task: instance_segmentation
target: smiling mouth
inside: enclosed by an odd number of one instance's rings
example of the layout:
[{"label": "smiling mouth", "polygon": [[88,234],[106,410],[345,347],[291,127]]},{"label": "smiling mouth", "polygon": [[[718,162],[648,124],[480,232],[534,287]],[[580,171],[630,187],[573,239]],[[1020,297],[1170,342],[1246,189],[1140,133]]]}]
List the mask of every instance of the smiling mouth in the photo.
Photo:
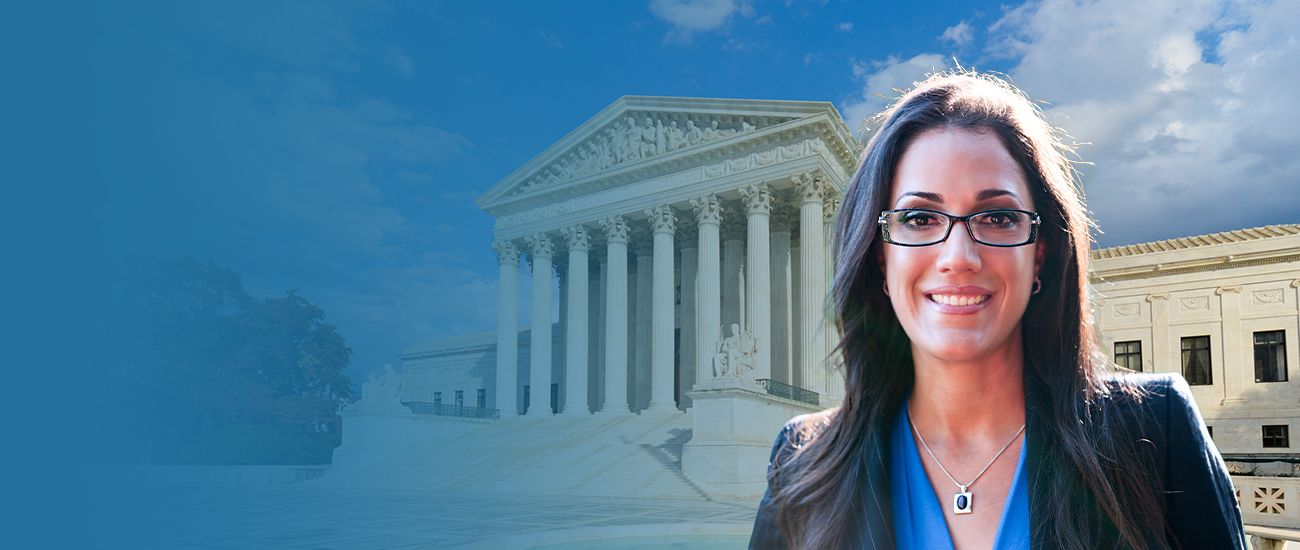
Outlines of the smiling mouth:
[{"label": "smiling mouth", "polygon": [[926,297],[931,301],[939,304],[951,306],[967,306],[979,304],[990,298],[990,295],[956,295],[934,294],[927,294]]}]

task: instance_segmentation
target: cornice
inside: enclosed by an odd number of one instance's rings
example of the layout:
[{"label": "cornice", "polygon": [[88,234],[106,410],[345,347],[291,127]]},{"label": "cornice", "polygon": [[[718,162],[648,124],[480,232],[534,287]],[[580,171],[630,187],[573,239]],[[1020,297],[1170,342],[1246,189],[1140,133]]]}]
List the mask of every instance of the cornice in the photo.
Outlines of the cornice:
[{"label": "cornice", "polygon": [[1247,254],[1226,255],[1209,258],[1159,264],[1093,272],[1089,280],[1094,284],[1105,282],[1116,282],[1145,279],[1176,275],[1234,269],[1300,261],[1300,251],[1293,249],[1287,249]]},{"label": "cornice", "polygon": [[[517,188],[559,160],[574,148],[582,146],[583,140],[599,133],[602,127],[591,128],[579,138],[566,138],[551,148],[558,150],[530,162],[475,201],[491,215],[497,216],[521,210],[532,204],[560,200],[583,194],[597,188],[610,187],[657,176],[677,170],[686,169],[721,158],[743,155],[757,150],[812,137],[820,137],[830,156],[841,171],[836,183],[842,187],[856,166],[858,144],[843,121],[828,103],[820,112],[806,112],[778,123],[748,131],[735,133],[708,143],[680,149],[647,159],[624,163],[590,174],[516,193]],[[736,113],[735,118],[753,117],[747,113]],[[616,116],[622,116],[632,111],[619,111]],[[612,123],[615,115],[605,122]]]}]

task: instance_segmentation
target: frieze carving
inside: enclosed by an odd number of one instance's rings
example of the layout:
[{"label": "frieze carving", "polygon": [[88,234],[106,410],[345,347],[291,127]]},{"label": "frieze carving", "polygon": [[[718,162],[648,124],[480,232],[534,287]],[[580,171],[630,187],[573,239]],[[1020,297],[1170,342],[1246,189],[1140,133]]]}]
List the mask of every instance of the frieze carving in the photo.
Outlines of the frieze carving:
[{"label": "frieze carving", "polygon": [[526,241],[530,249],[533,256],[538,257],[553,258],[555,250],[554,244],[550,237],[544,233],[538,233],[526,237]]},{"label": "frieze carving", "polygon": [[538,221],[580,210],[673,189],[711,179],[729,176],[763,166],[759,161],[760,156],[775,158],[774,162],[782,162],[821,154],[827,150],[825,144],[820,137],[806,139],[794,144],[778,146],[767,151],[751,153],[740,158],[726,160],[660,177],[610,189],[582,197],[561,201],[498,217],[495,223],[495,229],[501,229]]},{"label": "frieze carving", "polygon": [[761,117],[734,117],[724,128],[717,117],[704,117],[666,113],[649,113],[644,117],[633,114],[611,123],[571,149],[568,153],[540,170],[513,195],[579,178],[619,166],[638,162],[679,150],[687,149],[788,121],[793,118]]},{"label": "frieze carving", "polygon": [[672,208],[668,205],[661,205],[648,208],[645,211],[651,222],[654,234],[664,233],[671,234],[675,231],[676,225],[676,217]]},{"label": "frieze carving", "polygon": [[1172,297],[1171,293],[1166,292],[1162,293],[1155,293],[1149,294],[1146,298],[1146,302],[1153,302],[1157,299],[1170,300]]},{"label": "frieze carving", "polygon": [[511,240],[499,240],[493,242],[491,245],[496,254],[500,265],[515,265],[519,264],[520,250]]},{"label": "frieze carving", "polygon": [[773,204],[774,198],[771,192],[771,187],[765,183],[754,183],[740,188],[739,192],[745,204],[748,215],[759,214],[770,215]]},{"label": "frieze carving", "polygon": [[1270,290],[1256,291],[1252,292],[1252,305],[1278,304],[1284,303],[1283,289],[1272,289]]},{"label": "frieze carving", "polygon": [[1291,282],[1290,287],[1293,288],[1300,288],[1300,279],[1296,279]]},{"label": "frieze carving", "polygon": [[561,234],[565,237],[569,251],[589,251],[591,244],[590,234],[585,226],[576,224],[561,228]]},{"label": "frieze carving", "polygon": [[721,222],[721,217],[724,210],[721,202],[715,194],[709,194],[690,200],[690,203],[694,210],[698,224],[710,224],[719,225]]},{"label": "frieze carving", "polygon": [[1135,303],[1131,304],[1118,304],[1114,306],[1114,315],[1116,318],[1127,317],[1135,317],[1139,315],[1140,311],[1140,305]]},{"label": "frieze carving", "polygon": [[630,228],[626,221],[622,216],[616,215],[601,220],[600,223],[605,233],[607,242],[627,244],[629,240],[629,234]]},{"label": "frieze carving", "polygon": [[1181,311],[1208,311],[1209,308],[1208,297],[1200,297],[1182,298],[1179,303]]}]

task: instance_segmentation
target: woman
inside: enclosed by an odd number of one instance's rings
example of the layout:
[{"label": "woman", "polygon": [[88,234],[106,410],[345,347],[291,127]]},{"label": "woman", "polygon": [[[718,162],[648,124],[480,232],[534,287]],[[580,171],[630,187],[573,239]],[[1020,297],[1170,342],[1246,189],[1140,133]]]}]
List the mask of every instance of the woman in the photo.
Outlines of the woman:
[{"label": "woman", "polygon": [[846,396],[840,408],[792,419],[777,439],[750,548],[855,549],[954,548],[958,549],[1245,548],[1240,515],[1225,468],[1181,377],[1109,374],[1095,338],[1087,292],[1089,224],[1064,146],[1038,110],[1018,91],[995,77],[959,72],[933,76],[895,103],[868,144],[844,199],[835,230],[836,272],[832,291],[846,372]]}]

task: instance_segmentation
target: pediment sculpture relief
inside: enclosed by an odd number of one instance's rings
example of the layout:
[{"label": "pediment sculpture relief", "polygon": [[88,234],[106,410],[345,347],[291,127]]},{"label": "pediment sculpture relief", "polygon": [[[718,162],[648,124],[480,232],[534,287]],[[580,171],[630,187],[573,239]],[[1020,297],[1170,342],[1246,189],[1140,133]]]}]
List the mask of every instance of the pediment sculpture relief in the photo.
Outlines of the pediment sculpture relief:
[{"label": "pediment sculpture relief", "polygon": [[[665,123],[663,118],[646,116],[639,122],[632,116],[626,116],[577,146],[566,155],[542,169],[515,193],[521,193],[601,172],[620,165],[637,162],[681,149],[690,148],[743,133],[753,132],[759,127],[742,118],[738,126],[733,128],[720,127],[720,120],[711,117],[705,127],[696,126],[695,120],[686,120],[681,126],[676,119]],[[765,120],[770,124],[782,123],[786,120]]]}]

